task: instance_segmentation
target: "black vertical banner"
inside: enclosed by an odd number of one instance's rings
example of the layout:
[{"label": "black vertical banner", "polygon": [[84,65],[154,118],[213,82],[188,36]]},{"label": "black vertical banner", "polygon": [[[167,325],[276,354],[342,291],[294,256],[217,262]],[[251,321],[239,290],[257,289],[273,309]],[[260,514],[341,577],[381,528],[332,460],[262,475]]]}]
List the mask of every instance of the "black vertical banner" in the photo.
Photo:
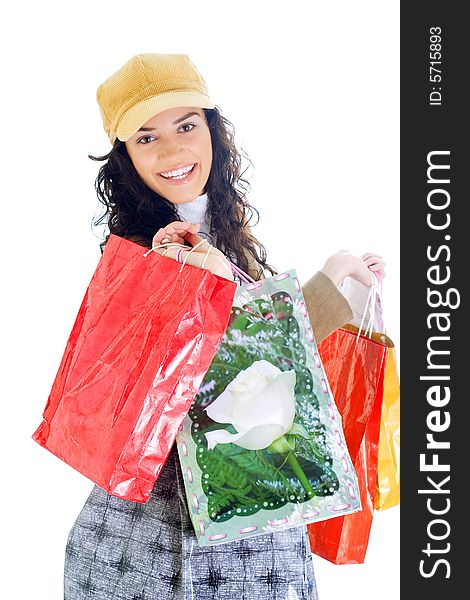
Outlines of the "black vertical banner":
[{"label": "black vertical banner", "polygon": [[463,13],[465,3],[431,1],[424,2],[401,2],[401,268],[402,278],[401,319],[402,460],[401,535],[401,597],[434,599],[469,597],[468,566],[463,570],[468,555],[470,524],[470,487],[469,472],[470,450],[469,413],[470,395],[467,382],[470,378],[470,352],[468,287],[470,227],[470,195],[465,185],[470,168],[467,146],[469,138],[469,107],[465,106],[470,54],[468,22]]}]

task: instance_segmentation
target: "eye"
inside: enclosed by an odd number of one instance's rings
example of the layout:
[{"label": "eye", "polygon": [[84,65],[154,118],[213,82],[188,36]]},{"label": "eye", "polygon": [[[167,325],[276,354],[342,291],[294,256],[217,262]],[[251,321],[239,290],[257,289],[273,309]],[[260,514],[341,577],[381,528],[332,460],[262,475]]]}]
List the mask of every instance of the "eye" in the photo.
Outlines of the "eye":
[{"label": "eye", "polygon": [[137,142],[139,144],[145,145],[149,143],[149,141],[152,141],[152,139],[155,139],[155,136],[149,135],[145,136],[144,136],[138,139]]},{"label": "eye", "polygon": [[184,130],[185,132],[190,131],[195,127],[195,125],[191,123],[185,123],[181,125],[181,128],[189,127],[189,129],[186,129]]}]

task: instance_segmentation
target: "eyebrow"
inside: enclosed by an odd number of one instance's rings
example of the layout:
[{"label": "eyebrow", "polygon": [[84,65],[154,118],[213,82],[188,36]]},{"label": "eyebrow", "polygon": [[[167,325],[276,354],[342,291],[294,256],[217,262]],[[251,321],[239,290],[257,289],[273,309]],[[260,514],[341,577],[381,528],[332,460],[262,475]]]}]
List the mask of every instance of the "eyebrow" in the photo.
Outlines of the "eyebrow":
[{"label": "eyebrow", "polygon": [[[194,112],[190,112],[183,116],[177,119],[173,122],[173,125],[179,124],[179,123],[192,116],[201,116],[198,112],[192,111]],[[152,131],[156,128],[146,127],[141,127],[138,131]]]}]

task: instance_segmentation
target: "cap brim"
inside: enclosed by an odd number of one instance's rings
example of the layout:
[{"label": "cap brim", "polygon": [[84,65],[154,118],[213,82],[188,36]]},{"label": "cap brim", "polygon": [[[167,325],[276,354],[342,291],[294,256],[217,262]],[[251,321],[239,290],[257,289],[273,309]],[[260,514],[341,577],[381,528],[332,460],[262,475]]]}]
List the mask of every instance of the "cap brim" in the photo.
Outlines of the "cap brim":
[{"label": "cap brim", "polygon": [[156,114],[163,111],[171,108],[180,107],[214,108],[215,104],[208,97],[196,92],[183,91],[179,92],[169,92],[150,97],[129,109],[123,116],[116,129],[116,137],[123,142],[128,140],[131,136],[135,134],[144,123]]}]

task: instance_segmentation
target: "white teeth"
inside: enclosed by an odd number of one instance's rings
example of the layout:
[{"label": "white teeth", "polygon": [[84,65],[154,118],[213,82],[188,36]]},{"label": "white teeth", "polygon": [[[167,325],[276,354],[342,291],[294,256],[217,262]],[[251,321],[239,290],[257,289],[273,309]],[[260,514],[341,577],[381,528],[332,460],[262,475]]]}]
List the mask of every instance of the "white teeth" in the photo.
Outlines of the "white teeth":
[{"label": "white teeth", "polygon": [[161,176],[168,178],[172,178],[181,179],[190,171],[191,171],[194,166],[194,164],[186,166],[186,167],[171,171],[165,172],[160,173]]}]

